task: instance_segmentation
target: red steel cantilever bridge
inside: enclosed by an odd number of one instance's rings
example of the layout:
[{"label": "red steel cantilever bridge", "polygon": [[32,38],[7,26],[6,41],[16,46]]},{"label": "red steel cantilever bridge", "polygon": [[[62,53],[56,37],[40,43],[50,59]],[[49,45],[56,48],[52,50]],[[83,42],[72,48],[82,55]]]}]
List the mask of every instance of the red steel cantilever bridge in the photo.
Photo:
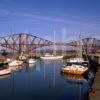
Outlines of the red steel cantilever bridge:
[{"label": "red steel cantilever bridge", "polygon": [[[14,34],[6,36],[0,37],[0,46],[6,49],[8,49],[18,52],[18,53],[25,52],[29,53],[36,49],[41,47],[53,45],[54,42],[38,37],[30,34],[22,33],[18,33],[20,34]],[[82,40],[82,44],[83,42],[82,46],[83,46],[85,51],[89,53],[96,53],[100,48],[100,40],[99,40],[95,38],[85,38],[83,39]],[[79,40],[76,40],[78,41],[74,41],[69,43],[54,43],[56,44],[56,45],[60,45],[77,46],[77,42],[79,42]]]},{"label": "red steel cantilever bridge", "polygon": [[52,42],[50,41],[36,36],[24,33],[18,33],[20,34],[15,34],[6,36],[0,37],[0,46],[6,49],[9,49],[15,51],[19,53],[23,52],[27,52],[28,53],[33,51],[34,49],[39,48],[44,46],[48,46],[52,44]]}]

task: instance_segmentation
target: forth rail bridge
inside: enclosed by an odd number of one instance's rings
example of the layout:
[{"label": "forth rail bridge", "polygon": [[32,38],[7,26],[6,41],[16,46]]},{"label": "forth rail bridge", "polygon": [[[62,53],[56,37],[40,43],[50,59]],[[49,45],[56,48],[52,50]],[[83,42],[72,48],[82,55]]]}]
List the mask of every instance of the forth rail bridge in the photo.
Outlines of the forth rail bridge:
[{"label": "forth rail bridge", "polygon": [[[33,52],[35,49],[47,46],[53,45],[54,43],[54,42],[38,37],[30,34],[24,33],[20,33],[18,34],[14,34],[6,36],[4,36],[0,37],[0,45],[1,49],[8,50],[10,50],[19,54],[23,52],[28,53],[28,54]],[[82,38],[82,48],[83,54],[85,54],[89,56],[89,59],[90,57],[92,61],[100,64],[100,40],[99,40],[95,38]],[[69,43],[55,43],[55,45],[73,46],[76,47],[79,40],[75,40],[77,41],[73,41]]]}]

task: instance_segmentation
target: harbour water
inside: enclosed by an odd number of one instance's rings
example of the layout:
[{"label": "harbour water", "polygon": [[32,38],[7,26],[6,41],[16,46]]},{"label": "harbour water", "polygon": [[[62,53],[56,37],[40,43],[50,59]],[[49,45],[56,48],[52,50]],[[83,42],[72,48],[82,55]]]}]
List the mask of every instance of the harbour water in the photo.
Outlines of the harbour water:
[{"label": "harbour water", "polygon": [[86,100],[90,99],[88,97],[91,84],[91,78],[88,77],[88,78],[81,80],[83,81],[78,82],[75,80],[69,78],[65,75],[62,75],[60,71],[61,68],[63,64],[63,61],[44,61],[38,60],[36,64],[36,65],[25,66],[20,68],[16,71],[14,71],[9,75],[4,76],[0,77],[0,100]]}]

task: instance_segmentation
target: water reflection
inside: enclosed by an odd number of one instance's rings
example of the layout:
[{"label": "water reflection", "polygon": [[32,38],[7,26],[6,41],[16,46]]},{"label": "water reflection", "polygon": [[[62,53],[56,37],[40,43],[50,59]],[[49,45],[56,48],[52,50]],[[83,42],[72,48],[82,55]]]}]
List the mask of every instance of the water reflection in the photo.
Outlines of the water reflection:
[{"label": "water reflection", "polygon": [[81,75],[77,75],[71,74],[61,73],[61,75],[67,79],[67,82],[71,83],[75,83],[79,84],[83,82],[83,81],[86,82],[88,81],[84,78],[85,77]]},{"label": "water reflection", "polygon": [[[75,99],[74,97],[74,100],[89,100],[89,94],[90,90],[92,87],[92,86],[95,76],[93,72],[94,71],[89,70],[88,74],[85,76],[76,75],[68,74],[61,73],[61,75],[62,75],[66,82],[66,87],[68,85],[72,87],[73,85],[73,89],[72,90],[68,90],[70,91],[70,96],[74,91],[75,93],[73,94],[77,93],[77,98]],[[72,97],[70,97],[68,98],[72,99]],[[64,97],[63,98],[64,100]]]},{"label": "water reflection", "polygon": [[93,73],[89,73],[87,77],[85,78],[81,76],[77,76],[65,75],[60,73],[61,65],[62,67],[63,63],[62,61],[54,61],[46,62],[39,60],[38,61],[36,64],[37,65],[25,65],[17,70],[12,72],[12,73],[10,76],[0,80],[0,90],[2,90],[0,93],[0,100],[23,100],[21,99],[28,100],[42,100],[40,99],[47,100],[86,100],[88,99],[88,95],[92,78],[89,76],[92,76],[93,78]]},{"label": "water reflection", "polygon": [[10,77],[10,74],[6,75],[0,76],[0,80]]}]

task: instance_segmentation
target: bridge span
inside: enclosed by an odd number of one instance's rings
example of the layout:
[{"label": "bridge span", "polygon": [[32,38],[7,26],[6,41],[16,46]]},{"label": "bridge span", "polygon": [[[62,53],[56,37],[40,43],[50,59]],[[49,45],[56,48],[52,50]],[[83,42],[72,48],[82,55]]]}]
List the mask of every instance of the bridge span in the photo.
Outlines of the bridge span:
[{"label": "bridge span", "polygon": [[[0,37],[0,44],[1,48],[13,50],[11,51],[16,52],[20,53],[23,52],[28,53],[32,53],[35,49],[40,48],[46,46],[54,45],[54,42],[43,38],[39,37],[26,33],[20,33],[18,34],[14,34],[6,36],[4,36]],[[98,52],[100,51],[100,40],[95,38],[83,38],[82,41],[82,48],[83,52],[85,52],[87,54],[94,54],[94,55]],[[77,41],[73,41],[68,43],[55,43],[55,45],[60,45],[71,46],[78,47],[76,46],[80,45],[80,40],[75,40]]]}]

